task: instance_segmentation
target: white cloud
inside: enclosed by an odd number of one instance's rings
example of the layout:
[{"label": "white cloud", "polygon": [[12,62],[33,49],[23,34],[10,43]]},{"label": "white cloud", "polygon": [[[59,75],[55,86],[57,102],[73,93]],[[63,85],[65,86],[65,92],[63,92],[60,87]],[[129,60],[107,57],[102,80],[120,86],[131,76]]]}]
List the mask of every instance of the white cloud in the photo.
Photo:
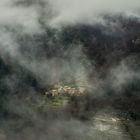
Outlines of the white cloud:
[{"label": "white cloud", "polygon": [[77,0],[51,0],[50,2],[53,8],[56,12],[57,13],[56,15],[50,23],[50,24],[55,25],[60,24],[64,24],[85,23],[92,23],[96,21],[100,17],[97,17],[101,14],[109,13],[113,14],[120,13],[128,13],[128,14],[137,12],[135,11],[140,8],[140,1],[138,0],[116,0]]},{"label": "white cloud", "polygon": [[37,5],[27,7],[21,6],[16,6],[14,5],[14,1],[7,0],[5,1],[1,0],[3,1],[0,1],[0,26],[5,26],[14,28],[19,27],[20,27],[23,32],[32,33],[39,32],[41,29],[38,21],[39,17],[39,11],[38,11],[39,9]]},{"label": "white cloud", "polygon": [[[15,3],[18,0],[1,0],[0,3],[0,25],[8,25],[12,26],[19,25],[24,28],[25,33],[26,32],[37,32],[41,31],[41,28],[39,23],[39,19],[41,18],[52,26],[62,25],[81,23],[89,23],[91,24],[101,20],[99,15],[107,13],[115,14],[118,13],[126,13],[130,15],[135,15],[138,8],[139,10],[140,8],[140,1],[138,0],[107,0],[54,0],[34,0],[36,1],[28,0],[30,1],[23,0],[19,0],[18,2],[22,1],[22,4],[17,6]],[[29,4],[24,4],[28,2]],[[45,15],[40,15],[43,13]]]}]

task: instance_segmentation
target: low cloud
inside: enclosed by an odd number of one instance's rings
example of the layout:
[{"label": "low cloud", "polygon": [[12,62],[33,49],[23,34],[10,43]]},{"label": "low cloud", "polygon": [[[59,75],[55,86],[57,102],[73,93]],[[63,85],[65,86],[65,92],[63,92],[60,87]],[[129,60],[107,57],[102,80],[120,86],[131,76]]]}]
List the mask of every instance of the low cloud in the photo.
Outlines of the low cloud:
[{"label": "low cloud", "polygon": [[137,15],[137,10],[139,10],[140,6],[139,7],[140,3],[138,0],[117,0],[119,1],[113,0],[108,0],[104,1],[100,0],[85,0],[87,1],[81,0],[70,0],[72,1],[66,0],[52,0],[50,2],[54,11],[56,11],[57,14],[56,15],[50,23],[51,24],[55,26],[59,25],[72,24],[82,23],[93,24],[97,22],[101,22],[102,21],[101,16],[105,14],[125,14],[130,15],[132,14]]}]

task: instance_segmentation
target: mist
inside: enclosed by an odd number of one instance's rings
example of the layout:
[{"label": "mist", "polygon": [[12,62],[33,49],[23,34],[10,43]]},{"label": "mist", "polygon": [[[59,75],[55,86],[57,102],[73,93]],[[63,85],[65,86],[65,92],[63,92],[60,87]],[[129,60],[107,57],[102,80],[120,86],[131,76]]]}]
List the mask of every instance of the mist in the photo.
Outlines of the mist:
[{"label": "mist", "polygon": [[73,1],[65,0],[60,0],[56,1],[54,0],[50,2],[55,12],[56,10],[56,17],[55,15],[50,23],[50,24],[56,26],[68,24],[74,24],[81,23],[94,24],[98,22],[103,22],[102,20],[102,16],[105,14],[109,14],[113,15],[118,14],[124,14],[128,16],[132,15],[134,16],[138,16],[139,18],[139,14],[140,2],[136,0],[135,1],[131,0],[130,1],[126,0],[119,1],[111,0],[104,1],[98,0],[86,0],[88,1],[80,0],[71,0]]},{"label": "mist", "polygon": [[37,0],[33,2],[32,0],[26,1],[28,0],[22,0],[18,1],[14,0],[5,0],[7,1],[2,0],[0,5],[1,7],[1,13],[0,24],[5,26],[8,25],[13,26],[13,28],[18,25],[21,30],[23,27],[23,32],[29,32],[31,33],[43,31],[41,28],[40,21],[43,21],[45,25],[48,25],[53,27],[57,27],[73,24],[93,24],[101,22],[103,23],[103,17],[105,14],[109,14],[113,15],[118,14],[123,14],[127,16],[132,16],[139,17],[140,2],[137,0],[121,0],[123,1],[108,0],[104,2],[100,0],[89,0],[85,1],[81,0],[75,0],[70,1],[66,0]]},{"label": "mist", "polygon": [[[139,63],[140,57],[140,1],[136,0],[108,0],[104,1],[98,0],[23,0],[1,0],[0,3],[0,112],[0,140],[52,140],[56,139],[61,140],[95,140],[104,139],[113,140],[139,139],[139,130],[136,123],[139,122],[139,117],[140,67]],[[134,132],[132,128],[134,128],[138,131]]]}]

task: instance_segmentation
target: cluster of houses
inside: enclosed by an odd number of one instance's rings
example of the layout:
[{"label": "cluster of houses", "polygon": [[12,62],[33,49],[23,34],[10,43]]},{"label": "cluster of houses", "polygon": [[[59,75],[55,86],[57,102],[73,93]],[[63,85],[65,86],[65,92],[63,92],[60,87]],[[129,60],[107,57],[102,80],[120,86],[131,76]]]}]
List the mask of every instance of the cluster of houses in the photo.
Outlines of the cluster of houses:
[{"label": "cluster of houses", "polygon": [[83,94],[84,94],[85,90],[85,87],[75,87],[67,86],[57,85],[54,87],[55,88],[51,90],[46,92],[45,95],[49,96],[47,97],[53,97],[61,95],[60,96],[62,95],[71,96],[79,96]]}]

